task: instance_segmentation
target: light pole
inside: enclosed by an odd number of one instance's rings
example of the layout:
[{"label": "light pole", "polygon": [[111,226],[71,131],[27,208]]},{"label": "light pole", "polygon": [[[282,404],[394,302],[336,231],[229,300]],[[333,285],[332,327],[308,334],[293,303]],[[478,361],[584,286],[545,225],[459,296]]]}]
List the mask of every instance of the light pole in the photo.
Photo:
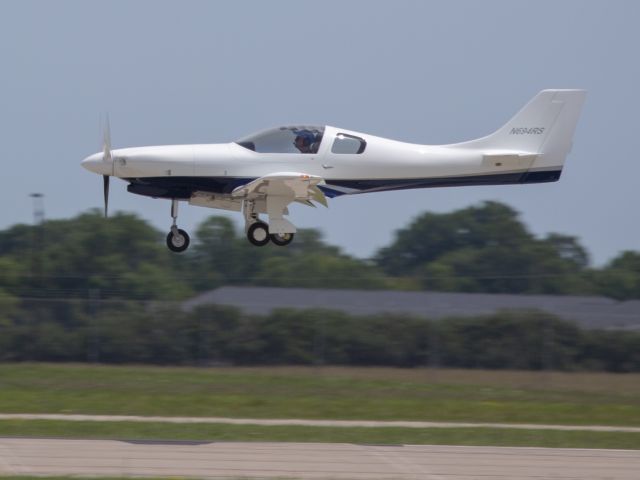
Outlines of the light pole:
[{"label": "light pole", "polygon": [[33,200],[33,205],[34,225],[41,225],[44,221],[44,194],[40,193],[32,193],[29,195]]},{"label": "light pole", "polygon": [[32,250],[31,254],[32,266],[32,275],[35,280],[39,282],[42,278],[42,270],[41,251],[44,245],[44,194],[40,193],[32,193],[29,195],[33,200],[33,208],[34,226],[32,238]]}]

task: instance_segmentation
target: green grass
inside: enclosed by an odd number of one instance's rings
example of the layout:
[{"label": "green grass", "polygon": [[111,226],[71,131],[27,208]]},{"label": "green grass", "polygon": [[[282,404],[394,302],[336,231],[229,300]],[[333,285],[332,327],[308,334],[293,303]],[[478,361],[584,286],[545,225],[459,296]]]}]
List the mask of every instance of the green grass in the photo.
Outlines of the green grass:
[{"label": "green grass", "polygon": [[424,429],[387,427],[375,428],[310,427],[302,426],[268,426],[213,424],[183,424],[116,422],[78,422],[39,420],[2,420],[0,424],[0,436],[19,437],[59,437],[70,438],[136,440],[146,439],[161,440],[224,441],[255,441],[322,442],[368,444],[429,444],[462,445],[523,446],[581,448],[640,449],[640,433],[575,431],[499,429],[491,428],[434,428]]},{"label": "green grass", "polygon": [[525,372],[503,372],[408,369],[282,367],[266,368],[180,368],[38,364],[1,364],[0,369],[0,413],[65,413],[272,418],[410,420],[476,422],[537,423],[592,425],[640,426],[640,375]]}]

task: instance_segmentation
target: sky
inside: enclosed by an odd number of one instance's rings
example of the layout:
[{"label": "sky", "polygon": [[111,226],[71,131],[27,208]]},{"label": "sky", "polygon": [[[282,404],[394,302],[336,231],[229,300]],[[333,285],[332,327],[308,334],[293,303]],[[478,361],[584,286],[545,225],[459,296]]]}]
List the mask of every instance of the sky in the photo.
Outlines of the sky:
[{"label": "sky", "polygon": [[[500,127],[537,92],[546,88],[587,88],[587,100],[561,180],[551,184],[430,189],[346,196],[330,201],[329,209],[292,206],[290,218],[299,228],[320,228],[328,241],[359,257],[368,257],[393,240],[394,232],[425,211],[448,212],[491,199],[511,205],[536,236],[556,232],[578,236],[598,266],[625,250],[640,250],[638,123],[640,104],[640,63],[638,59],[640,2],[628,1],[313,1],[40,1],[18,0],[0,2],[0,145],[3,169],[0,178],[0,228],[33,221],[32,192],[43,192],[47,219],[68,218],[102,205],[102,179],[79,166],[82,158],[101,149],[101,117],[109,113],[113,148],[149,145],[228,142],[262,129],[283,124],[324,124],[414,143],[447,144],[484,136]],[[164,231],[170,227],[170,202],[128,194],[123,180],[111,181],[110,211],[131,211]],[[231,216],[241,227],[241,215],[182,204],[178,224],[189,232],[212,213]]]}]

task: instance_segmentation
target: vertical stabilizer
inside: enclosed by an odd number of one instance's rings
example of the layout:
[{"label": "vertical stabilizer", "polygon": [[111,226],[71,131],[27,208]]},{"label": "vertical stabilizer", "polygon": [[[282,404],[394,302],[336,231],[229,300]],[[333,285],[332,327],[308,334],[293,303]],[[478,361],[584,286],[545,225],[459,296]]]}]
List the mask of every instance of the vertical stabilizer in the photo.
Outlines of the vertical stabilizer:
[{"label": "vertical stabilizer", "polygon": [[525,105],[509,122],[492,134],[485,137],[457,145],[467,147],[494,151],[505,151],[526,153],[538,155],[531,168],[561,167],[567,155],[571,149],[572,140],[580,113],[586,96],[586,90],[543,90]]}]

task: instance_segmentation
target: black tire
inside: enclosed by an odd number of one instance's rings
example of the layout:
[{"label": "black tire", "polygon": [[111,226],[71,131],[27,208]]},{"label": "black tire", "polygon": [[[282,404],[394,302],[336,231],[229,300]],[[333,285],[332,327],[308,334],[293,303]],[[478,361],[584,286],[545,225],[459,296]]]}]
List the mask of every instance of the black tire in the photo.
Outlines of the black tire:
[{"label": "black tire", "polygon": [[178,237],[174,236],[172,231],[169,232],[166,239],[167,246],[171,251],[179,253],[185,251],[189,246],[190,242],[190,238],[186,231],[178,228]]},{"label": "black tire", "polygon": [[268,225],[263,222],[254,222],[249,228],[247,232],[247,237],[250,242],[251,243],[256,246],[264,246],[270,241],[270,237],[268,231]]},{"label": "black tire", "polygon": [[270,240],[276,245],[281,246],[285,246],[292,242],[294,235],[293,233],[286,233],[284,234],[270,234]]}]

